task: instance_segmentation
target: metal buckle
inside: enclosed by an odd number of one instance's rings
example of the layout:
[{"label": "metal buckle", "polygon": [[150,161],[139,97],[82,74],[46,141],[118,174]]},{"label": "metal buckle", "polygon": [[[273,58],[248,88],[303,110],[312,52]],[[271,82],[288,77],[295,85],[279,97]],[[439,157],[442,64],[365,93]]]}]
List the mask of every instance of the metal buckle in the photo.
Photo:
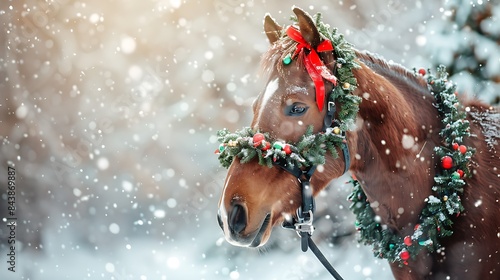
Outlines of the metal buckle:
[{"label": "metal buckle", "polygon": [[299,210],[297,210],[297,215],[298,219],[297,223],[294,224],[295,228],[295,230],[299,236],[303,236],[299,233],[308,233],[311,237],[315,229],[313,225],[312,226],[313,220],[313,214],[312,210],[309,210],[308,213],[309,218],[305,219],[302,215],[299,215]]},{"label": "metal buckle", "polygon": [[333,101],[329,101],[328,103],[328,107],[327,107],[329,112],[330,110],[331,112],[331,108],[334,107],[335,107],[335,102]]}]

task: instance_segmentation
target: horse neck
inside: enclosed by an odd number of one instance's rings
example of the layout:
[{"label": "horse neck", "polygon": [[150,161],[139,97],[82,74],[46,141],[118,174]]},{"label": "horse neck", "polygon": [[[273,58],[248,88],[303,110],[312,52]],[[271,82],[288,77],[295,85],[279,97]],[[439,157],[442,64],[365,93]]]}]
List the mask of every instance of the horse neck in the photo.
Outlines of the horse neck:
[{"label": "horse neck", "polygon": [[391,65],[382,60],[366,54],[358,53],[361,68],[354,73],[358,82],[357,94],[363,98],[360,107],[357,130],[348,134],[351,152],[354,156],[351,170],[361,182],[365,192],[374,209],[381,218],[385,224],[400,230],[415,222],[416,213],[420,213],[425,198],[430,194],[433,181],[435,161],[432,155],[433,149],[440,141],[438,134],[440,126],[440,121],[436,110],[432,104],[434,98],[429,94],[425,80],[408,72],[398,65]]}]

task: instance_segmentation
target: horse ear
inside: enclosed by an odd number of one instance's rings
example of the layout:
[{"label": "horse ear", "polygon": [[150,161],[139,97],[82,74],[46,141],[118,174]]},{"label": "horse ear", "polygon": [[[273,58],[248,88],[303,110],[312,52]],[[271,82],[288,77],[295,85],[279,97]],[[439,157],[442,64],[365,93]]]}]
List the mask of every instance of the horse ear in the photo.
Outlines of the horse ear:
[{"label": "horse ear", "polygon": [[267,37],[271,44],[275,42],[280,38],[281,34],[282,27],[269,15],[271,14],[267,14],[265,15],[264,24],[264,29]]},{"label": "horse ear", "polygon": [[321,38],[319,33],[317,29],[311,16],[300,8],[293,6],[293,12],[297,15],[298,23],[302,37],[314,48],[315,48],[320,44]]}]

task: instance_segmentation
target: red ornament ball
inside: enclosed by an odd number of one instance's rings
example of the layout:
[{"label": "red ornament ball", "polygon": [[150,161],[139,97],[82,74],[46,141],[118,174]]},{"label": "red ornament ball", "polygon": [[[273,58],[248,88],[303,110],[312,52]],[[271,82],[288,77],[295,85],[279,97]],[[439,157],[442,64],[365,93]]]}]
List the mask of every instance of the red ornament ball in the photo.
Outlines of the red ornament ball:
[{"label": "red ornament ball", "polygon": [[261,133],[256,133],[253,137],[253,143],[254,147],[257,147],[261,145],[263,140],[265,140],[265,136]]},{"label": "red ornament ball", "polygon": [[286,155],[290,155],[292,153],[291,146],[289,144],[285,144],[284,149],[283,147],[283,151],[284,151]]},{"label": "red ornament ball", "polygon": [[464,171],[460,169],[458,169],[455,171],[459,174],[460,178],[463,178],[464,174]]},{"label": "red ornament ball", "polygon": [[426,70],[422,68],[421,67],[418,71],[419,74],[423,76],[427,75],[426,74]]},{"label": "red ornament ball", "polygon": [[460,145],[459,148],[461,154],[465,154],[467,150],[467,147],[463,145]]},{"label": "red ornament ball", "polygon": [[406,236],[404,239],[404,243],[406,246],[410,246],[412,245],[412,241],[410,237],[411,236]]},{"label": "red ornament ball", "polygon": [[449,156],[445,156],[441,158],[441,166],[445,169],[449,169],[453,167],[453,159]]},{"label": "red ornament ball", "polygon": [[454,150],[458,150],[460,145],[458,143],[454,143],[453,142],[452,147]]},{"label": "red ornament ball", "polygon": [[403,261],[407,261],[410,257],[410,253],[407,251],[403,251],[400,253],[400,257]]}]

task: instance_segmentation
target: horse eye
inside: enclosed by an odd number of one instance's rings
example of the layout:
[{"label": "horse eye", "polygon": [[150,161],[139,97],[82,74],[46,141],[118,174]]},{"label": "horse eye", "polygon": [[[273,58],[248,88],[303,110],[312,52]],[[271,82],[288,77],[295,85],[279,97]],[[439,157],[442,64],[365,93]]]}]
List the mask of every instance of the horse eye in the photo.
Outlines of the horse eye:
[{"label": "horse eye", "polygon": [[307,111],[308,107],[304,104],[296,102],[286,107],[285,111],[286,115],[291,116],[298,116],[302,115]]}]

